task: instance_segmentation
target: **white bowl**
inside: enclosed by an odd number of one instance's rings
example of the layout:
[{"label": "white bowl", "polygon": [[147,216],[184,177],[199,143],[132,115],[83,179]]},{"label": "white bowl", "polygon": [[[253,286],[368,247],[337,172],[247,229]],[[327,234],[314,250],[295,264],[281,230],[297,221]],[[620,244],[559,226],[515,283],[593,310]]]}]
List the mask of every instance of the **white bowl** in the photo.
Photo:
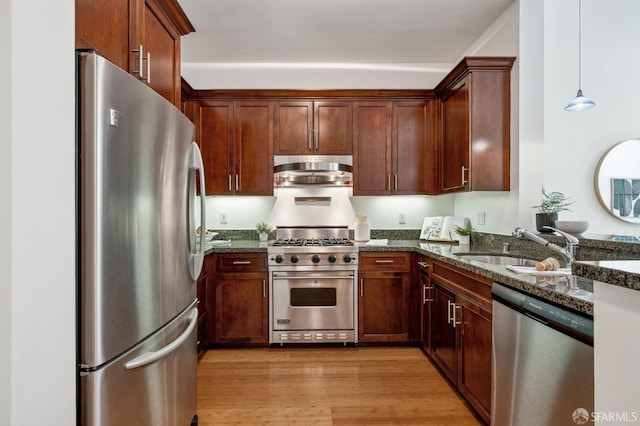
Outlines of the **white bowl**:
[{"label": "white bowl", "polygon": [[581,234],[587,230],[589,226],[589,222],[585,220],[555,220],[555,227],[560,230],[572,234],[577,234],[575,235]]},{"label": "white bowl", "polygon": [[[219,235],[219,233],[208,230],[206,230],[205,233],[205,241],[208,242],[212,241],[215,236]],[[196,236],[199,237],[201,232],[200,228],[199,227],[196,231]]]}]

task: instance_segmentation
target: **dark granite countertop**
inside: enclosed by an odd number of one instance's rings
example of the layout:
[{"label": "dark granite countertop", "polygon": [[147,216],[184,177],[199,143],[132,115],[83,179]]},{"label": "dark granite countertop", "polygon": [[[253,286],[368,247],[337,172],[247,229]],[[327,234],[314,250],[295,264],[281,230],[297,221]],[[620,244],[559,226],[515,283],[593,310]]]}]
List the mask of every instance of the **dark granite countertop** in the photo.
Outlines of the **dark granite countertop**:
[{"label": "dark granite countertop", "polygon": [[[426,255],[493,280],[590,316],[593,316],[593,283],[591,279],[575,276],[539,276],[524,274],[517,274],[508,270],[502,265],[491,265],[463,258],[459,254],[502,254],[490,244],[474,244],[467,246],[462,246],[446,243],[429,243],[418,240],[389,240],[386,245],[368,245],[364,243],[355,243],[361,252],[404,251],[414,252]],[[206,243],[206,254],[221,253],[239,253],[243,252],[266,253],[268,244],[254,240],[232,240],[227,244],[222,245]],[[539,254],[532,255],[530,251],[522,250],[513,250],[508,255],[520,257],[525,257],[541,260],[547,256]]]}]

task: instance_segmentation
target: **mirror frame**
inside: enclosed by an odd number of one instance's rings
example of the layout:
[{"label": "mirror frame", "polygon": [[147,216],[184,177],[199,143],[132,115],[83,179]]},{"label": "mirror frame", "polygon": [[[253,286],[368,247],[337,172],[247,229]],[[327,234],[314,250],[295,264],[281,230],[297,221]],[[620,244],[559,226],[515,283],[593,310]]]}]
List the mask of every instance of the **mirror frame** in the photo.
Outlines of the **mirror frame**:
[{"label": "mirror frame", "polygon": [[[640,216],[633,216],[634,210],[640,210],[640,196],[630,200],[632,204],[630,211],[630,215],[621,216],[618,209],[615,208],[614,191],[613,186],[615,185],[613,179],[617,180],[619,185],[640,185],[640,143],[640,138],[631,138],[619,142],[607,150],[601,157],[595,170],[594,179],[594,188],[598,199],[600,203],[607,212],[614,217],[622,221],[636,224],[640,223]],[[616,170],[616,166],[609,163],[613,162],[617,165],[624,164],[624,161],[638,161],[638,172],[633,176],[617,176],[611,172],[605,172],[605,170]],[[623,154],[635,144],[638,144],[638,154],[631,156]],[[618,197],[626,197],[624,193]]]}]

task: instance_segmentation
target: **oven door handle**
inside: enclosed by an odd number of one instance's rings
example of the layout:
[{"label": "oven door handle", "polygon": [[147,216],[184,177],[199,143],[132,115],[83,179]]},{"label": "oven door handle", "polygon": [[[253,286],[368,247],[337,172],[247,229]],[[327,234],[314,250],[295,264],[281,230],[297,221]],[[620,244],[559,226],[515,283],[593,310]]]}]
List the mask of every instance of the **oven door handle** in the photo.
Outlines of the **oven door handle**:
[{"label": "oven door handle", "polygon": [[328,279],[354,279],[354,274],[348,275],[324,275],[318,274],[302,276],[282,276],[273,274],[273,280],[303,280],[303,279],[307,280],[311,278]]}]

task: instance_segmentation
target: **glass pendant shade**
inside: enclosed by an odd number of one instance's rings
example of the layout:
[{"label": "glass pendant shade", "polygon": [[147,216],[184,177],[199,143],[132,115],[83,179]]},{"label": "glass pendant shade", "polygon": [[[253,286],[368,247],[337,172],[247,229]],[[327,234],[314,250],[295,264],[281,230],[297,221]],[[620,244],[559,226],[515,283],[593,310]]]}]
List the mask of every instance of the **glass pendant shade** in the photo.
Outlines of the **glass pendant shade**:
[{"label": "glass pendant shade", "polygon": [[579,111],[591,108],[595,106],[595,102],[594,102],[589,98],[583,95],[581,90],[579,89],[576,96],[570,103],[566,105],[564,109],[567,111]]}]

